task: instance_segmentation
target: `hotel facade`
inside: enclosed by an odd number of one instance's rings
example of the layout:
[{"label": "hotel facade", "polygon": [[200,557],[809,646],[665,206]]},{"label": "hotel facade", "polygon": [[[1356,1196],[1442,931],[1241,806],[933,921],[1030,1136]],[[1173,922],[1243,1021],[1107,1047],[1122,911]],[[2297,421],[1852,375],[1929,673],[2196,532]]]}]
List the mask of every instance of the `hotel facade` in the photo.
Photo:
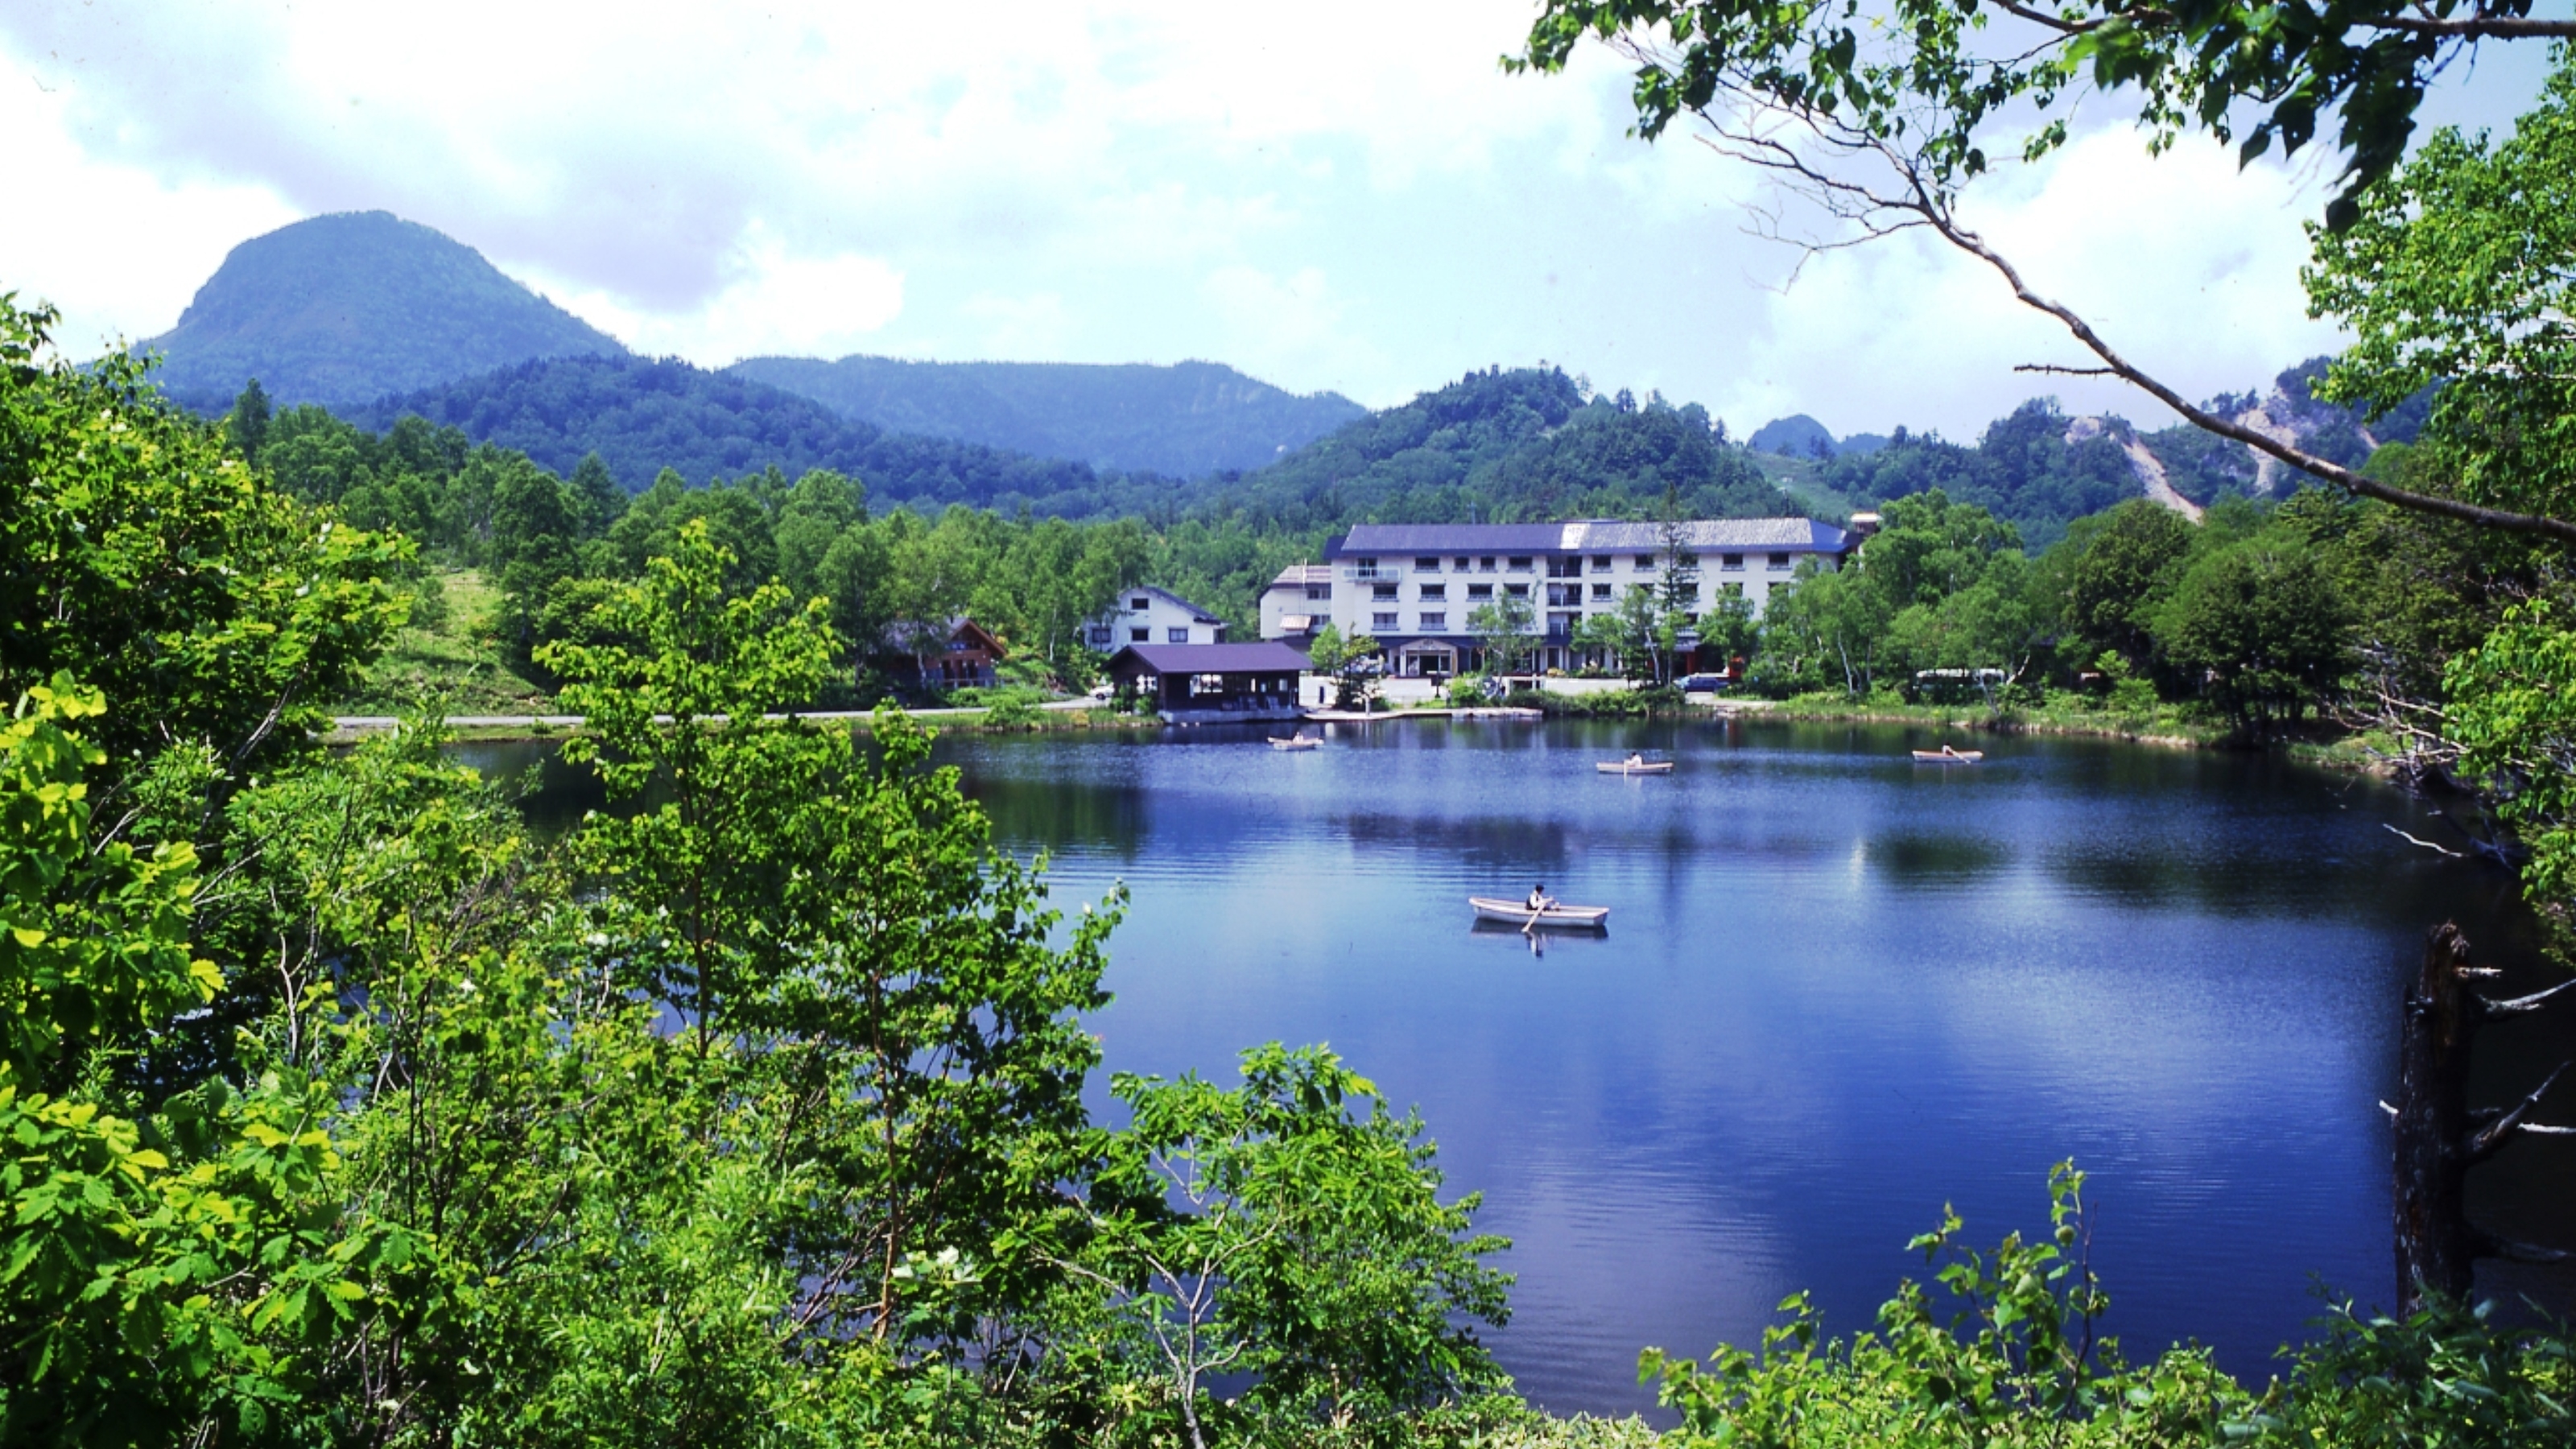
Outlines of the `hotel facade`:
[{"label": "hotel facade", "polygon": [[[1476,609],[1507,595],[1529,603],[1539,669],[1572,669],[1581,663],[1571,637],[1586,616],[1611,613],[1630,588],[1654,586],[1664,568],[1665,525],[1648,522],[1588,520],[1549,524],[1359,525],[1327,546],[1323,563],[1291,566],[1268,586],[1261,601],[1262,636],[1302,644],[1329,621],[1346,637],[1364,633],[1377,638],[1392,676],[1441,676],[1476,667],[1482,646],[1467,622]],[[1805,519],[1694,520],[1680,526],[1682,549],[1699,574],[1697,616],[1728,594],[1745,597],[1759,613],[1807,560],[1835,569],[1858,539],[1842,529]]]}]

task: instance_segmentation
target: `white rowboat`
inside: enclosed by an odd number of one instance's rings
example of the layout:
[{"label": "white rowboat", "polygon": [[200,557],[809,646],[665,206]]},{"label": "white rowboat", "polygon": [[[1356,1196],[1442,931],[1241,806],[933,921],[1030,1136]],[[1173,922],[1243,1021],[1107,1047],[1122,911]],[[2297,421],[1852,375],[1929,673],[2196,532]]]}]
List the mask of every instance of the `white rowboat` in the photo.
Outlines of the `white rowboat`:
[{"label": "white rowboat", "polygon": [[1967,764],[1980,762],[1983,757],[1982,751],[1958,751],[1946,745],[1939,750],[1914,750],[1910,753],[1916,763]]},{"label": "white rowboat", "polygon": [[1631,759],[1620,761],[1601,761],[1596,763],[1596,769],[1601,773],[1623,775],[1667,774],[1674,770],[1676,762],[1669,760],[1654,760]]},{"label": "white rowboat", "polygon": [[1468,901],[1478,918],[1525,927],[1533,924],[1542,929],[1599,929],[1606,926],[1610,908],[1556,905],[1539,912],[1532,912],[1522,900],[1470,897]]},{"label": "white rowboat", "polygon": [[1320,747],[1322,739],[1312,737],[1272,737],[1267,741],[1273,749],[1287,751],[1316,749]]}]

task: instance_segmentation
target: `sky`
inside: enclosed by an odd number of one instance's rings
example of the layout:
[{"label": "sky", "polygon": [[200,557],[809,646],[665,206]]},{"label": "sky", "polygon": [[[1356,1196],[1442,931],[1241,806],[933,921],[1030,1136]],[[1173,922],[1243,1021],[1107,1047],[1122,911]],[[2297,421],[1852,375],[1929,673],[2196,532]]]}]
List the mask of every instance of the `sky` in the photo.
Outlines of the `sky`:
[{"label": "sky", "polygon": [[[1596,46],[1559,77],[1505,76],[1496,61],[1526,32],[1532,0],[1313,0],[1297,6],[994,2],[969,10],[825,0],[757,4],[15,0],[0,8],[0,120],[17,217],[0,223],[0,289],[59,306],[64,346],[83,355],[166,331],[234,244],[312,214],[380,208],[439,229],[637,350],[716,366],[759,354],[1094,362],[1222,361],[1280,386],[1387,407],[1482,366],[1555,363],[1601,387],[1703,403],[1738,432],[1802,411],[1841,435],[1905,425],[1966,439],[2034,393],[2160,423],[2159,407],[2110,383],[2015,375],[2014,364],[2088,361],[1987,272],[1930,240],[1904,239],[1810,257],[1752,234],[1752,209],[1777,203],[1758,181],[1676,129],[1652,146],[1629,137],[1625,64]],[[2333,177],[2322,156],[2238,170],[2229,151],[2201,140],[2154,159],[2111,99],[2096,98],[2061,155],[1979,186],[1966,218],[2133,358],[2195,397],[2255,387],[2337,339],[2306,314],[2296,272]],[[2501,128],[2539,91],[2543,55],[2499,46],[2445,78],[2428,118]]]}]

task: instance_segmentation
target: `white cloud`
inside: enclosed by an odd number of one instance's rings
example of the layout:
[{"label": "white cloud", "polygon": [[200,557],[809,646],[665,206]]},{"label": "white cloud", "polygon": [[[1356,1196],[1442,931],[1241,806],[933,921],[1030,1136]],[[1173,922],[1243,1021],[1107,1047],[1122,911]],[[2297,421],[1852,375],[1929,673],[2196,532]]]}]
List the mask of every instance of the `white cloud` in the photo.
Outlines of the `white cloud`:
[{"label": "white cloud", "polygon": [[716,294],[688,313],[658,313],[638,310],[613,293],[569,288],[556,297],[560,304],[647,355],[683,355],[713,366],[756,355],[839,355],[858,350],[903,311],[903,274],[882,259],[851,253],[820,257],[795,255],[761,223],[753,223],[726,262],[727,281]]},{"label": "white cloud", "polygon": [[[2242,171],[2216,146],[2190,144],[2154,159],[2131,131],[2110,128],[2077,138],[2057,157],[1972,195],[1966,217],[2041,295],[2071,307],[2127,358],[2194,397],[2267,383],[2282,367],[2338,345],[2331,325],[2307,319],[2296,273],[2307,252],[2300,222],[2321,206],[2322,192],[2271,166]],[[2114,381],[2014,373],[2017,364],[2099,365],[2057,322],[2021,305],[1995,270],[1924,233],[1811,257],[1792,285],[1767,297],[1761,333],[1721,410],[1751,425],[1796,407],[1841,433],[1931,424],[1967,441],[2012,398],[2055,393],[2071,411],[2114,411],[2153,426],[2173,416],[2152,398]]]},{"label": "white cloud", "polygon": [[0,227],[0,291],[17,291],[21,305],[50,302],[65,314],[57,341],[75,354],[88,355],[168,330],[202,281],[238,241],[296,220],[299,213],[262,184],[191,177],[165,178],[141,167],[100,163],[82,151],[63,121],[70,99],[60,89],[48,91],[22,72],[0,72],[0,135],[8,138],[7,185],[21,212]]},{"label": "white cloud", "polygon": [[[2010,363],[2065,354],[1958,260],[1899,244],[1821,261],[1785,299],[1766,294],[1788,259],[1741,232],[1751,178],[1675,134],[1653,147],[1629,140],[1624,66],[1594,46],[1561,78],[1504,77],[1498,68],[1532,11],[1487,0],[1321,1],[1289,11],[1148,0],[1004,0],[963,19],[913,6],[834,0],[528,5],[519,0],[246,0],[220,5],[22,0],[0,8],[0,114],[16,180],[36,176],[44,219],[0,229],[0,285],[52,295],[72,312],[67,338],[162,331],[230,245],[303,214],[380,207],[449,232],[642,349],[715,363],[770,350],[1107,361],[1228,360],[1284,385],[1389,404],[1476,366],[1553,359],[1600,382],[1707,401],[1742,427],[1800,408],[1845,431],[1905,421],[1967,433],[2035,388]],[[2293,285],[2298,220],[2316,207],[2265,170],[2241,179],[2206,149],[2148,162],[2114,130],[1982,201],[1995,234],[2149,361],[2210,390],[2255,382],[2320,346]]]}]

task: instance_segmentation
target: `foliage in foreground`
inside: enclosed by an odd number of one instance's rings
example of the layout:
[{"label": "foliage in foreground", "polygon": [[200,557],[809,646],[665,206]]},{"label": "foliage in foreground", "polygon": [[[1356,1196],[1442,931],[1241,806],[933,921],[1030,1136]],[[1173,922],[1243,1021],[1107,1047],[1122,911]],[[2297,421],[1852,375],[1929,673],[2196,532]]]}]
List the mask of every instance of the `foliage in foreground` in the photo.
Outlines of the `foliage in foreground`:
[{"label": "foliage in foreground", "polygon": [[1758,1351],[1723,1345],[1704,1365],[1651,1350],[1641,1357],[1641,1375],[1660,1380],[1659,1400],[1682,1415],[1677,1444],[1833,1449],[1843,1446],[2061,1446],[2065,1449],[2178,1449],[2216,1444],[2374,1446],[2536,1446],[2565,1444],[2576,1431],[2576,1345],[2563,1330],[2510,1330],[2448,1304],[2399,1322],[2332,1304],[2322,1337],[2294,1354],[2287,1374],[2255,1392],[2219,1370],[2205,1348],[2178,1345],[2135,1365],[2093,1330],[2110,1299],[2089,1268],[2082,1174],[2066,1163],[2051,1171],[2051,1234],[2040,1242],[2009,1234],[1990,1255],[1963,1246],[1956,1213],[1911,1244],[1936,1263],[1943,1300],[1909,1280],[1880,1311],[1875,1331],[1825,1341],[1814,1306],[1800,1293],[1780,1305],[1788,1320],[1768,1330]]}]

